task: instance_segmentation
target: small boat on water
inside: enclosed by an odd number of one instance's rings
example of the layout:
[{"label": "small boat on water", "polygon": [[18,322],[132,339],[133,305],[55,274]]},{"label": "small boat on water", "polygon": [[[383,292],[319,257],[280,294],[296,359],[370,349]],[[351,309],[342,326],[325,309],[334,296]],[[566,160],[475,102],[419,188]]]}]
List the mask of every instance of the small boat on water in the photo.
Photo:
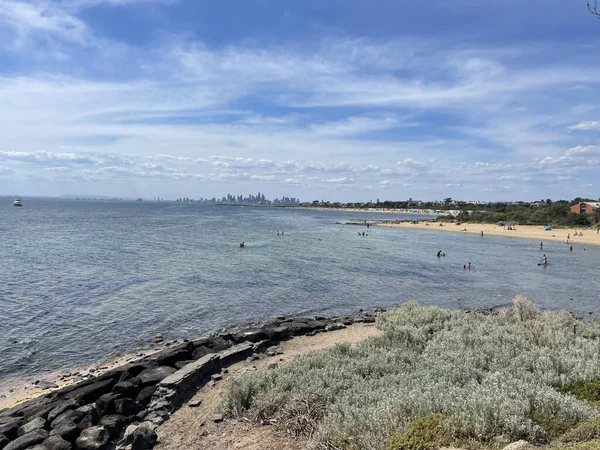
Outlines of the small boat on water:
[{"label": "small boat on water", "polygon": [[18,198],[13,201],[13,206],[16,207],[21,207],[23,206],[21,200]]}]

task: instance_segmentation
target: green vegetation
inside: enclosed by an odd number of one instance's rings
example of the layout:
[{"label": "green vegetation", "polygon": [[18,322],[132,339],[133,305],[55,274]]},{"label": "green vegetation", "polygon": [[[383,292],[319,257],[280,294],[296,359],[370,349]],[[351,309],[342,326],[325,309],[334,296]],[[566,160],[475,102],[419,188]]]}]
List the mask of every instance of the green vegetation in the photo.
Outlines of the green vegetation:
[{"label": "green vegetation", "polygon": [[484,205],[460,206],[461,212],[456,216],[440,216],[437,220],[456,220],[460,222],[472,222],[495,223],[503,222],[524,225],[545,225],[571,227],[588,227],[600,223],[600,208],[594,215],[578,214],[570,212],[570,207],[578,203],[581,199],[571,202],[563,200],[554,202],[549,200],[532,203],[513,204],[501,203],[491,203]]},{"label": "green vegetation", "polygon": [[562,436],[561,440],[565,442],[572,443],[576,443],[589,441],[596,440],[600,439],[600,417],[596,417],[579,425]]},{"label": "green vegetation", "polygon": [[597,380],[577,380],[573,382],[565,384],[557,388],[559,391],[566,394],[571,394],[580,400],[586,401],[597,406],[600,406],[600,380],[596,379]]},{"label": "green vegetation", "polygon": [[542,445],[565,433],[565,442],[575,441],[574,435],[597,437],[587,430],[597,421],[585,422],[599,415],[597,408],[585,400],[595,400],[587,394],[594,389],[582,380],[600,380],[600,322],[577,322],[577,333],[573,333],[573,317],[567,312],[541,311],[520,295],[513,301],[514,307],[489,315],[424,306],[409,302],[396,310],[378,316],[377,324],[383,333],[354,346],[340,344],[330,350],[301,356],[274,370],[245,374],[230,383],[223,405],[224,412],[231,417],[245,417],[257,422],[272,423],[287,433],[305,438],[309,449],[426,450],[444,444],[497,447],[498,436],[511,441],[523,439]]}]

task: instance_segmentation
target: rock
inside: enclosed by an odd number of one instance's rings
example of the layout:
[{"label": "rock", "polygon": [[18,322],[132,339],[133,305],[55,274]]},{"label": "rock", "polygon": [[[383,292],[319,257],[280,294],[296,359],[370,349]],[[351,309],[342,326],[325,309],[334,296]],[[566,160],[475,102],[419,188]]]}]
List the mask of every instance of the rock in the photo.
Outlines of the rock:
[{"label": "rock", "polygon": [[104,427],[100,426],[94,426],[83,430],[76,442],[76,448],[80,450],[101,450],[105,449],[109,441],[110,437],[108,431]]},{"label": "rock", "polygon": [[0,434],[4,435],[9,439],[13,439],[17,437],[17,432],[20,427],[24,421],[22,418],[8,418],[5,423],[0,423]]},{"label": "rock", "polygon": [[82,413],[83,417],[77,422],[78,428],[83,429],[88,428],[98,423],[100,416],[98,409],[95,403],[89,405],[85,405],[77,409],[76,411]]},{"label": "rock", "polygon": [[56,383],[48,381],[43,380],[36,383],[36,387],[40,388],[43,390],[53,389],[57,389],[58,387],[58,385]]},{"label": "rock", "polygon": [[118,436],[121,431],[124,427],[127,421],[125,416],[117,414],[115,415],[111,415],[105,416],[101,419],[99,424],[105,428],[108,432],[111,438],[112,437]]},{"label": "rock", "polygon": [[146,406],[150,403],[152,396],[156,390],[158,386],[149,386],[141,390],[136,398],[136,402],[144,406]]},{"label": "rock", "polygon": [[282,325],[274,327],[267,325],[262,328],[267,339],[278,341],[282,340],[290,336],[291,332],[290,327],[286,325]]},{"label": "rock", "polygon": [[269,364],[267,368],[269,370],[273,370],[278,368],[278,364],[274,363],[273,364]]},{"label": "rock", "polygon": [[132,450],[151,450],[156,443],[158,438],[156,432],[152,429],[145,426],[141,426],[135,429],[131,435],[131,446]]},{"label": "rock", "polygon": [[515,442],[514,442],[504,447],[502,450],[524,450],[533,449],[534,447],[528,442],[524,440],[520,440]]},{"label": "rock", "polygon": [[114,402],[119,399],[123,398],[123,395],[119,393],[115,393],[111,392],[112,393],[105,394],[98,399],[95,403],[99,413],[100,418],[101,417],[108,414],[114,414],[115,411]]},{"label": "rock", "polygon": [[46,425],[46,420],[42,417],[38,417],[20,427],[17,432],[18,436],[22,436],[35,430],[39,429],[43,429]]},{"label": "rock", "polygon": [[3,450],[21,450],[26,449],[42,442],[49,437],[48,431],[41,429],[37,429],[33,431],[24,435],[9,443]]},{"label": "rock", "polygon": [[162,343],[164,340],[164,336],[162,334],[158,333],[155,337],[153,342],[156,343]]},{"label": "rock", "polygon": [[84,413],[76,410],[67,410],[58,416],[51,424],[51,428],[54,429],[60,428],[62,425],[73,423],[78,424],[80,420],[84,418]]},{"label": "rock", "polygon": [[179,361],[174,364],[175,368],[178,370],[195,361],[192,358],[191,360],[187,360]]},{"label": "rock", "polygon": [[194,402],[190,402],[188,405],[188,407],[192,408],[196,408],[200,406],[202,402],[200,401],[196,401]]},{"label": "rock", "polygon": [[0,449],[3,449],[10,441],[4,434],[0,434]]},{"label": "rock", "polygon": [[141,389],[141,383],[139,378],[135,377],[125,381],[120,381],[115,384],[112,389],[112,392],[121,394],[126,397],[134,398],[138,394]]},{"label": "rock", "polygon": [[346,327],[343,323],[335,322],[336,323],[332,323],[325,326],[325,331],[332,331],[336,330],[345,329]]},{"label": "rock", "polygon": [[218,381],[222,380],[222,375],[220,374],[215,374],[211,375],[211,380],[214,381]]},{"label": "rock", "polygon": [[234,341],[238,343],[247,342],[251,342],[255,343],[264,339],[268,337],[263,330],[246,330],[235,334],[233,337]]},{"label": "rock", "polygon": [[71,422],[72,423],[67,423],[63,424],[59,427],[54,429],[50,432],[50,436],[59,436],[68,441],[69,442],[74,442],[79,435],[81,430],[75,423]]},{"label": "rock", "polygon": [[80,404],[88,404],[96,401],[102,395],[110,392],[115,383],[114,379],[107,379],[109,380],[95,381],[90,384],[74,390],[68,393],[65,397],[67,399],[74,399]]},{"label": "rock", "polygon": [[213,422],[215,423],[219,423],[223,421],[223,416],[219,414],[217,414],[213,416]]},{"label": "rock", "polygon": [[376,321],[375,317],[363,317],[363,322],[366,323],[375,323]]},{"label": "rock", "polygon": [[199,359],[204,356],[211,353],[215,353],[215,350],[209,348],[209,347],[204,346],[200,346],[194,350],[191,355],[193,360],[195,360]]},{"label": "rock", "polygon": [[176,369],[168,366],[158,366],[158,367],[146,369],[139,374],[138,377],[140,380],[143,387],[151,385],[156,384],[161,381],[168,376],[176,372]]},{"label": "rock", "polygon": [[51,410],[48,414],[47,418],[50,423],[57,417],[64,412],[70,409],[76,409],[81,405],[75,400],[71,399],[63,402]]},{"label": "rock", "polygon": [[42,447],[46,450],[72,450],[72,443],[68,442],[61,437],[56,435],[54,435],[43,441]]},{"label": "rock", "polygon": [[116,413],[125,416],[130,416],[135,415],[139,413],[144,410],[143,406],[131,399],[127,398],[123,398],[121,399],[115,400],[114,405],[115,403],[115,409]]},{"label": "rock", "polygon": [[231,343],[227,340],[222,337],[218,336],[216,336],[208,339],[205,345],[209,348],[216,351],[217,352],[225,350],[231,347]]},{"label": "rock", "polygon": [[187,343],[180,344],[162,351],[155,354],[150,357],[153,360],[157,361],[158,364],[162,366],[174,366],[175,363],[179,361],[191,359],[192,355],[192,351],[194,348],[193,343],[189,342]]},{"label": "rock", "polygon": [[239,344],[227,350],[221,352],[220,357],[221,365],[226,366],[243,360],[252,355],[253,351],[253,347],[251,343],[246,343],[242,344]]}]

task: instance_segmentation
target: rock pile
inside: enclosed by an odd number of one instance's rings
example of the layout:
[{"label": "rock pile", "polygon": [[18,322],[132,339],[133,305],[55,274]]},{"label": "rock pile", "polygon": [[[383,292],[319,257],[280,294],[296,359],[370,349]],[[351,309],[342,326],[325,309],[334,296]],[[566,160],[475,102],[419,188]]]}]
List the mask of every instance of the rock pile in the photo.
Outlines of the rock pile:
[{"label": "rock pile", "polygon": [[109,371],[99,376],[39,397],[0,412],[0,450],[103,450],[109,448],[140,450],[153,448],[157,439],[154,428],[165,420],[204,384],[223,369],[292,337],[339,329],[356,322],[374,322],[376,318],[364,312],[360,317],[316,318],[294,318],[278,317],[259,327],[230,333],[226,332],[168,347],[158,353]]}]

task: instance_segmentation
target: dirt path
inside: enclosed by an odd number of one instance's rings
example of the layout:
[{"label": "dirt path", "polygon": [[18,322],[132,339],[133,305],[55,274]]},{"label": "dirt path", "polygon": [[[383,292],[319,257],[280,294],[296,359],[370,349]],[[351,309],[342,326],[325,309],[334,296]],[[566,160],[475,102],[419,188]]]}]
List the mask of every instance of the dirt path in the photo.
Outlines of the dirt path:
[{"label": "dirt path", "polygon": [[[228,379],[254,370],[267,370],[270,364],[284,364],[296,355],[327,349],[338,343],[357,343],[370,336],[379,334],[379,330],[372,324],[355,324],[344,329],[315,335],[310,337],[298,337],[283,343],[276,348],[279,355],[270,357],[266,356],[254,361],[243,361],[228,368],[228,373],[223,374],[223,380],[206,385],[186,404],[181,407],[170,419],[157,429],[159,440],[156,450],[176,450],[180,449],[199,450],[231,450],[235,449],[256,450],[279,450],[283,449],[298,450],[302,448],[299,442],[277,433],[272,426],[259,426],[244,421],[226,420],[220,423],[214,423],[214,415],[218,414]],[[197,407],[189,406],[198,402],[202,403]]]}]

